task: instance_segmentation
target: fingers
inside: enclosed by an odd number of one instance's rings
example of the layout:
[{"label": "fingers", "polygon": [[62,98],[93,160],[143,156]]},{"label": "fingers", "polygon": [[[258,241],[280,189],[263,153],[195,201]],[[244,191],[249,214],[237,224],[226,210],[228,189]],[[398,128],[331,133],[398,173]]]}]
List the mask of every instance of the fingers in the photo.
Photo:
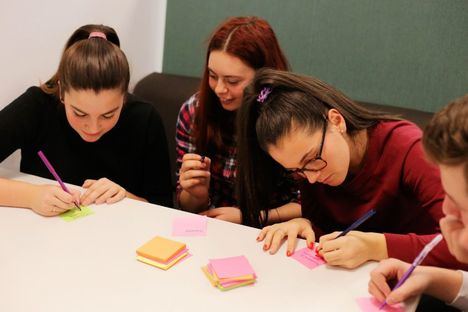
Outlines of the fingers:
[{"label": "fingers", "polygon": [[371,279],[368,284],[368,292],[379,301],[382,302],[386,299],[386,295],[384,293],[374,281],[374,280]]},{"label": "fingers", "polygon": [[60,213],[70,209],[70,208],[74,206],[73,199],[74,201],[74,197],[68,193],[57,187],[53,188],[53,189],[50,197],[46,197],[46,203],[50,205],[51,206],[55,207],[55,211],[53,212],[58,212]]},{"label": "fingers", "polygon": [[321,255],[326,262],[330,265],[337,266],[342,265],[342,258],[343,260],[342,251],[340,250],[332,250],[334,251],[325,252],[325,254],[322,250]]},{"label": "fingers", "polygon": [[85,180],[82,186],[84,188],[88,188],[98,180],[88,179],[86,180]]},{"label": "fingers", "polygon": [[344,245],[346,238],[347,237],[340,237],[340,238],[323,241],[321,237],[320,241],[321,247],[320,251],[322,254],[339,249]]},{"label": "fingers", "polygon": [[219,210],[219,208],[212,208],[214,209],[209,209],[204,211],[198,214],[213,218],[215,218],[222,214],[222,211]]},{"label": "fingers", "polygon": [[[276,228],[275,230],[269,232],[266,237],[264,246],[269,246],[265,249],[265,247],[264,250],[268,250],[270,254],[274,254],[277,252],[281,245],[284,239],[287,235],[285,231],[280,228]],[[294,245],[295,243],[296,237],[294,237]]]},{"label": "fingers", "polygon": [[297,242],[298,230],[295,228],[290,228],[287,234],[287,249],[286,254],[288,257],[292,255],[294,253],[296,246]]},{"label": "fingers", "polygon": [[323,248],[323,244],[326,242],[333,240],[338,236],[340,232],[335,231],[335,232],[329,234],[323,235],[320,237],[319,242],[317,249],[317,251],[319,251]]},{"label": "fingers", "polygon": [[307,227],[300,232],[299,235],[302,237],[306,239],[307,244],[308,248],[312,249],[314,246],[315,238],[315,234],[311,226],[309,227]]},{"label": "fingers", "polygon": [[109,203],[113,203],[125,198],[126,192],[124,188],[106,178],[102,178],[93,182],[91,181],[88,188],[81,198],[82,205],[88,205],[92,203],[101,204],[105,202]]},{"label": "fingers", "polygon": [[258,235],[256,240],[260,242],[261,241],[263,241],[266,235],[271,227],[272,226],[268,226],[264,227],[260,232],[259,235]]}]

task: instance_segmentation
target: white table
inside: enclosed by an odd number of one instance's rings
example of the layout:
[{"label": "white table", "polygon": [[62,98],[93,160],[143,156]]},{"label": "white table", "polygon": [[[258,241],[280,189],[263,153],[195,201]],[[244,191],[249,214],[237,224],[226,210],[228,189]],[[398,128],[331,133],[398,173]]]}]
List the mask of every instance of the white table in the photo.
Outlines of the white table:
[{"label": "white table", "polygon": [[[377,263],[369,263],[353,271],[324,266],[310,270],[285,255],[284,244],[277,255],[272,256],[262,251],[261,244],[256,242],[257,229],[212,219],[208,220],[208,235],[204,237],[176,237],[172,239],[185,242],[193,256],[166,271],[141,263],[135,259],[135,249],[156,235],[171,238],[173,217],[188,215],[181,211],[127,199],[113,205],[91,206],[95,214],[69,223],[58,217],[47,218],[39,216],[30,210],[0,207],[0,311],[10,312],[18,311],[205,311],[227,312],[233,311],[359,311],[355,298],[368,295],[367,286],[370,271]],[[212,287],[200,269],[211,258],[246,255],[258,275],[257,284],[224,292]],[[42,178],[6,171],[0,168],[0,176],[37,183],[57,183]],[[416,304],[414,299],[409,305],[408,311],[414,311]],[[298,248],[305,247],[304,241],[300,241]]]}]

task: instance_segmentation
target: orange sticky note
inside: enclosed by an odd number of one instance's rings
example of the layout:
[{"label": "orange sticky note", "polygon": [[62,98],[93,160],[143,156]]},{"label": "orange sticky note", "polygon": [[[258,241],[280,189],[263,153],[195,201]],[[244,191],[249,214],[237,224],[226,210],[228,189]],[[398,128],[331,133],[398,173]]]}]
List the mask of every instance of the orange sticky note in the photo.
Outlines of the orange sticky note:
[{"label": "orange sticky note", "polygon": [[181,252],[186,248],[186,244],[158,236],[157,236],[152,239],[140,247],[136,251],[137,255],[154,261],[162,263],[166,263],[175,255]]}]

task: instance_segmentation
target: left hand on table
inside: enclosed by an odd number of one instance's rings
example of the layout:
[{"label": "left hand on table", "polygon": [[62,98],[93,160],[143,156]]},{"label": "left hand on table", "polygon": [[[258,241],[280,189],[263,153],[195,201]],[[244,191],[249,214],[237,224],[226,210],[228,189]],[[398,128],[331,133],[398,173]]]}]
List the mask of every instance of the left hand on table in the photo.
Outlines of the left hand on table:
[{"label": "left hand on table", "polygon": [[121,200],[126,197],[126,190],[122,187],[116,183],[106,178],[102,178],[98,180],[87,179],[84,183],[82,187],[87,189],[83,195],[80,200],[81,204],[86,206],[93,203],[98,204],[106,203],[109,204],[117,202]]},{"label": "left hand on table", "polygon": [[239,208],[235,207],[218,207],[220,208],[215,208],[203,211],[204,212],[202,212],[198,214],[218,219],[231,222],[240,224],[242,221],[242,214]]},{"label": "left hand on table", "polygon": [[317,248],[318,253],[324,258],[327,264],[342,267],[349,269],[355,268],[369,260],[379,260],[385,258],[380,254],[383,248],[386,250],[385,238],[383,234],[377,233],[368,233],[357,231],[350,231],[347,235],[337,238],[336,238],[341,232],[334,232],[320,237],[319,244]]}]

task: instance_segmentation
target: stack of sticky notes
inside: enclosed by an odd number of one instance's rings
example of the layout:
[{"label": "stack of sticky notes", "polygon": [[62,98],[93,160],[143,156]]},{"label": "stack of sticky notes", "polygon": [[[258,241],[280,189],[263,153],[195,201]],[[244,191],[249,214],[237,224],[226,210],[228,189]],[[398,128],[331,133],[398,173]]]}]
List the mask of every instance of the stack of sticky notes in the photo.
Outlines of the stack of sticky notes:
[{"label": "stack of sticky notes", "polygon": [[168,269],[185,257],[189,254],[185,243],[182,243],[158,236],[157,236],[152,239],[137,249],[137,260],[154,266],[164,270]]},{"label": "stack of sticky notes", "polygon": [[236,256],[238,257],[233,257],[218,259],[211,259],[207,266],[201,268],[213,286],[217,287],[223,291],[255,283],[256,279],[256,274],[245,256]]}]

